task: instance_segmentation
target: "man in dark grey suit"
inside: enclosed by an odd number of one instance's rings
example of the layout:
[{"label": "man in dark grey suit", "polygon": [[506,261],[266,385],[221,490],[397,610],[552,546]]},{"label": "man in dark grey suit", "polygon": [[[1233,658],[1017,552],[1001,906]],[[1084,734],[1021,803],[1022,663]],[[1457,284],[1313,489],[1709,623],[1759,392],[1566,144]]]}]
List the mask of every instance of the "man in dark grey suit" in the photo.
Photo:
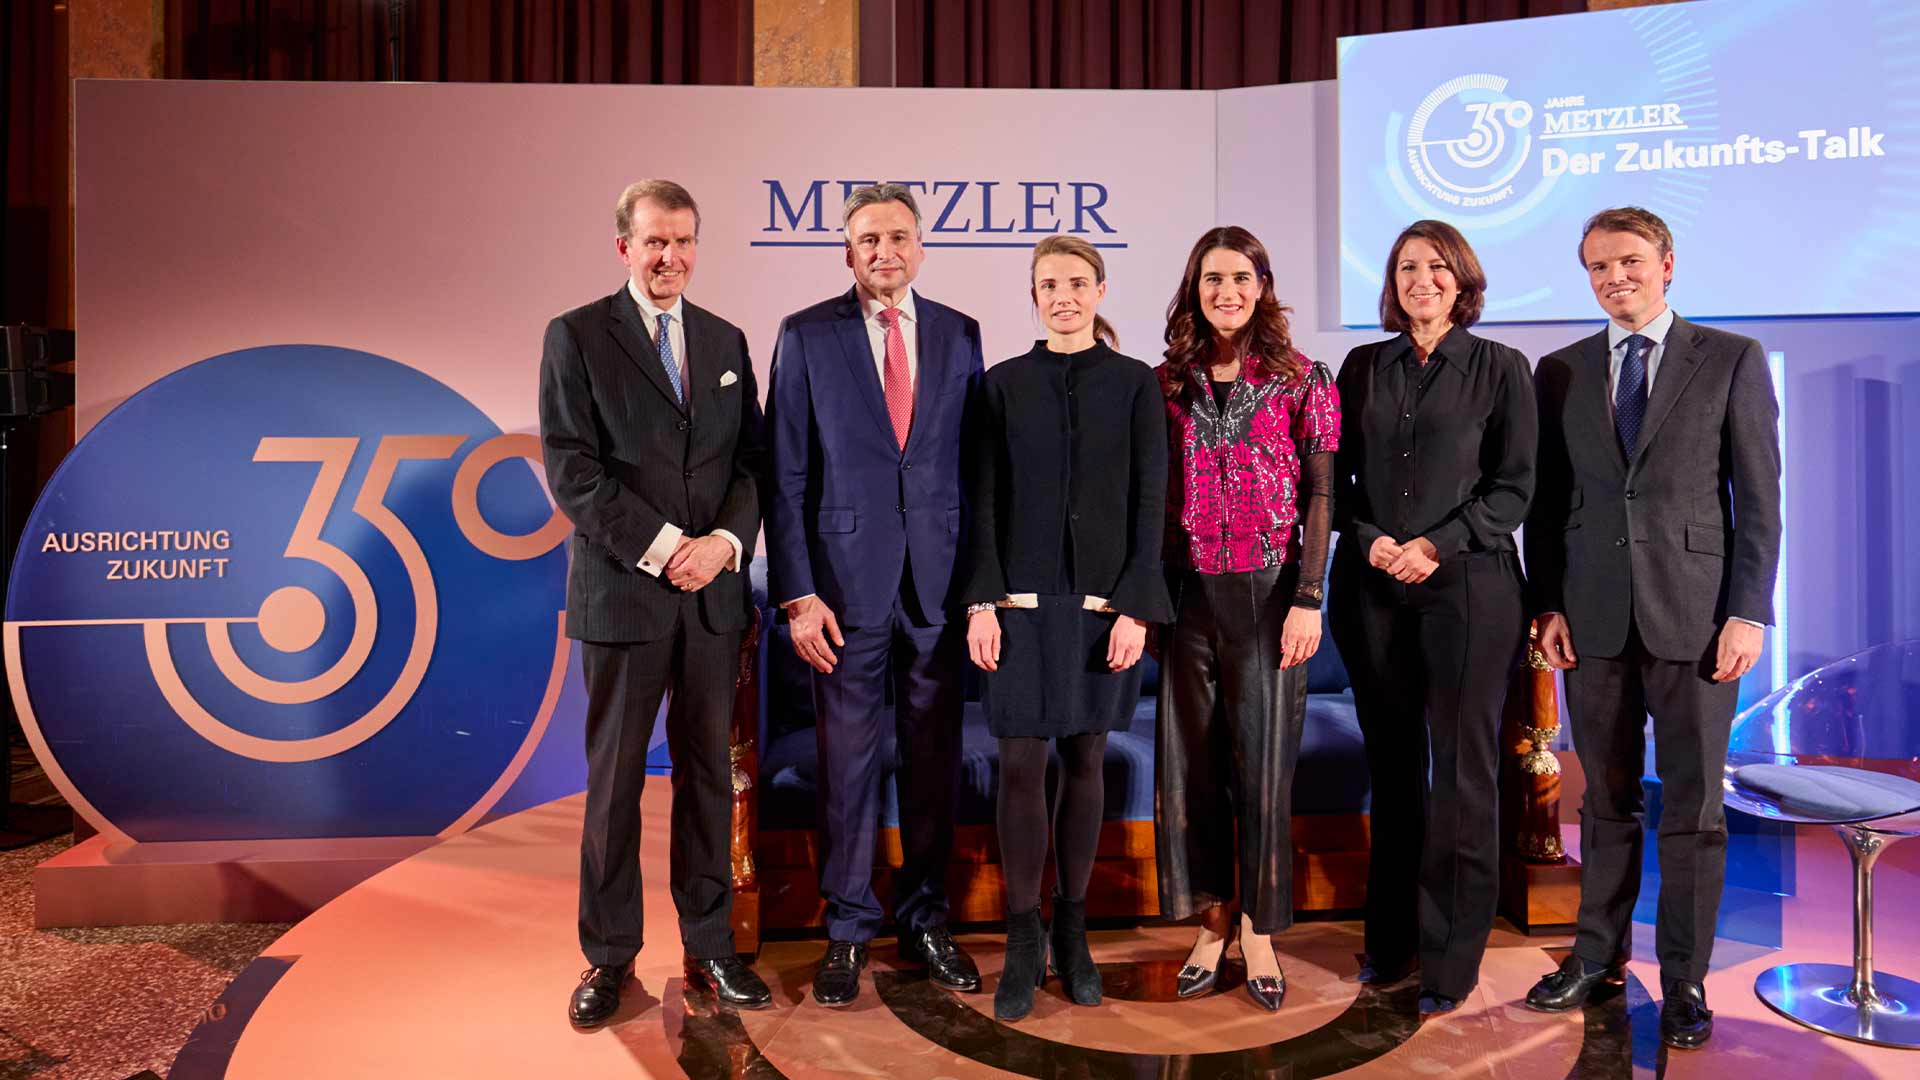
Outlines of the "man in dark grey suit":
[{"label": "man in dark grey suit", "polygon": [[1721,783],[1739,680],[1757,661],[1772,608],[1781,530],[1777,407],[1763,349],[1756,341],[1679,319],[1664,301],[1674,268],[1671,232],[1656,214],[1632,207],[1602,211],[1587,222],[1579,249],[1595,295],[1611,321],[1603,331],[1543,358],[1536,372],[1541,432],[1539,484],[1525,531],[1526,560],[1540,647],[1553,667],[1564,670],[1572,732],[1587,784],[1582,810],[1582,894],[1574,952],[1529,992],[1528,1005],[1551,1011],[1575,1007],[1601,988],[1621,985],[1640,881],[1646,717],[1651,715],[1663,804],[1657,846],[1661,877],[1655,939],[1663,989],[1662,1038],[1670,1047],[1697,1048],[1712,1034],[1704,988],[1724,878],[1726,836]]},{"label": "man in dark grey suit", "polygon": [[615,207],[616,246],[630,279],[613,294],[554,318],[546,330],[540,376],[539,409],[546,470],[554,500],[575,525],[568,583],[567,634],[580,642],[586,689],[587,804],[582,843],[578,936],[590,966],[570,999],[569,1018],[576,1027],[593,1027],[612,1017],[643,938],[639,803],[652,728],[663,697],[671,697],[666,722],[672,769],[670,889],[678,914],[688,983],[735,1005],[760,1008],[772,1000],[765,983],[735,955],[731,926],[729,727],[740,645],[753,610],[743,565],[760,526],[757,487],[763,461],[755,376],[742,331],[681,298],[697,258],[698,208],[685,189],[667,180],[631,184]]}]

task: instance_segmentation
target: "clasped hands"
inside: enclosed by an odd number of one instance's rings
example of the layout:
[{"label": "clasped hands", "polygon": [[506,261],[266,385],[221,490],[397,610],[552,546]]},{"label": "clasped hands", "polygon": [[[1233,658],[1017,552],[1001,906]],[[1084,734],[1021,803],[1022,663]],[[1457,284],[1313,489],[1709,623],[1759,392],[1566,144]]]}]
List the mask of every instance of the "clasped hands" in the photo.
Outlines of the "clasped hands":
[{"label": "clasped hands", "polygon": [[1397,581],[1409,584],[1424,582],[1439,566],[1437,548],[1424,535],[1400,544],[1389,537],[1383,536],[1374,541],[1368,552],[1369,565],[1386,573]]},{"label": "clasped hands", "polygon": [[670,584],[684,591],[691,592],[705,587],[724,569],[733,556],[733,547],[722,537],[711,535],[695,538],[682,537],[667,562],[663,572]]}]

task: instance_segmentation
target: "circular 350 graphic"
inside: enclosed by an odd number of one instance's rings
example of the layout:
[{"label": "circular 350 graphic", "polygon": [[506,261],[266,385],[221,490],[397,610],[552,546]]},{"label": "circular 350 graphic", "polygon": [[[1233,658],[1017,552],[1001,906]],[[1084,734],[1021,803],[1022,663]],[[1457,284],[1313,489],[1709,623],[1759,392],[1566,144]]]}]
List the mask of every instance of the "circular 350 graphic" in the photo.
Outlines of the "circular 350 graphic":
[{"label": "circular 350 graphic", "polygon": [[326,346],[280,344],[201,360],[148,386],[99,421],[60,466],[29,518],[15,559],[5,614],[5,655],[12,698],[30,739],[69,801],[106,834],[144,841],[431,835],[466,829],[502,795],[537,743],[551,714],[568,655],[558,616],[564,601],[566,524],[537,482],[537,437],[506,433],[457,393],[423,373],[380,356]]},{"label": "circular 350 graphic", "polygon": [[1533,138],[1530,126],[1535,113],[1530,103],[1507,96],[1508,78],[1479,72],[1460,76],[1438,85],[1414,110],[1406,133],[1407,161],[1417,184],[1429,194],[1455,207],[1488,207],[1504,202],[1516,194],[1514,182],[1529,159]]}]

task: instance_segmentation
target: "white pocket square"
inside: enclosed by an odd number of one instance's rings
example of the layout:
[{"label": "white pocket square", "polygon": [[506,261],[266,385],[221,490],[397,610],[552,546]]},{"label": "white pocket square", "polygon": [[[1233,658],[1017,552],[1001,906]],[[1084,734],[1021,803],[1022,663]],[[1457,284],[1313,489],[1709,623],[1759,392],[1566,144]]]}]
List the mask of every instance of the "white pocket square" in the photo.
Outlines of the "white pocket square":
[{"label": "white pocket square", "polygon": [[719,386],[724,387],[732,385],[738,381],[738,377],[734,371],[730,370],[724,372],[719,381]]}]

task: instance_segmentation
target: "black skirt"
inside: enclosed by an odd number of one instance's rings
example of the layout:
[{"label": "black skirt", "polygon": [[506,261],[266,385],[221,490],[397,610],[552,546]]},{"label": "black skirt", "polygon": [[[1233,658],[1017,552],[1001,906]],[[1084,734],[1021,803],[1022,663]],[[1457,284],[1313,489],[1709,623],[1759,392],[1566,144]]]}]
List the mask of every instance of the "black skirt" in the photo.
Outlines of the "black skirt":
[{"label": "black skirt", "polygon": [[1111,731],[1128,725],[1140,699],[1141,663],[1119,672],[1110,671],[1106,658],[1111,630],[1119,614],[1085,610],[1083,595],[1042,595],[1037,608],[1001,608],[997,611],[1002,637],[998,671],[986,674],[985,702],[989,731],[996,737],[1054,737]]}]

